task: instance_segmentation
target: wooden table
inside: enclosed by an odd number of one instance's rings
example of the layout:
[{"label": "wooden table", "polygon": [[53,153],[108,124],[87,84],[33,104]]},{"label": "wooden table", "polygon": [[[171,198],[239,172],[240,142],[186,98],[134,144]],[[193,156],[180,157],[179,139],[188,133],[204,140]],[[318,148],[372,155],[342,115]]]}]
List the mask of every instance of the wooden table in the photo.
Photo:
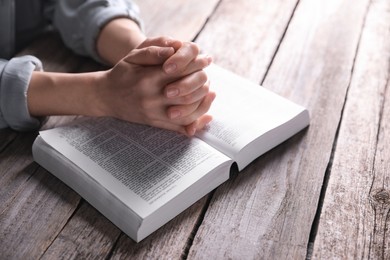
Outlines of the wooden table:
[{"label": "wooden table", "polygon": [[[73,191],[34,162],[31,155],[31,144],[38,133],[19,133],[9,130],[0,130],[0,259],[7,259],[119,259],[306,259],[352,259],[357,258],[390,259],[389,218],[390,196],[390,1],[386,0],[299,0],[244,0],[174,1],[139,0],[148,36],[168,35],[184,40],[197,42],[204,52],[212,55],[216,63],[258,83],[275,92],[307,107],[311,115],[311,123],[309,128],[256,160],[241,173],[206,196],[142,242],[137,244],[131,240]],[[43,61],[45,70],[73,72],[89,71],[100,67],[89,59],[78,57],[65,48],[58,36],[50,34],[39,39],[20,54],[34,54]],[[44,127],[59,125],[70,118],[52,117]]]}]

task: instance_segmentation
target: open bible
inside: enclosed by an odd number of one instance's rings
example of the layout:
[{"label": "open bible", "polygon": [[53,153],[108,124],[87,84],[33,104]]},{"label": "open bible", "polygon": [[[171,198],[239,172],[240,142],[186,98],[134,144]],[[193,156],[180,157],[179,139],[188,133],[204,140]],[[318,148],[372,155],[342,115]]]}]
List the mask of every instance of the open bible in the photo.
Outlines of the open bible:
[{"label": "open bible", "polygon": [[215,65],[211,65],[206,70],[211,80],[211,87],[218,95],[209,112],[215,118],[205,129],[191,138],[171,131],[125,122],[110,118],[82,118],[62,127],[41,131],[33,145],[33,156],[38,163],[73,189],[135,241],[140,241],[208,193],[229,179],[230,170],[235,164],[240,171],[262,154],[281,143],[301,130],[309,124],[309,113],[305,108],[269,91],[255,83],[249,81]]}]

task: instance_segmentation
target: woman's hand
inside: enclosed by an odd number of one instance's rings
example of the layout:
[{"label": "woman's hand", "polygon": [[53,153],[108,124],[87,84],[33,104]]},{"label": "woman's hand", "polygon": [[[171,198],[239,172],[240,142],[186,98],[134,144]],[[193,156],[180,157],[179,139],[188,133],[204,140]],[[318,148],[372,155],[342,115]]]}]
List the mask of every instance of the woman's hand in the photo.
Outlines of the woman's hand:
[{"label": "woman's hand", "polygon": [[155,46],[134,50],[127,56],[115,65],[112,69],[101,74],[97,96],[100,114],[111,116],[127,121],[144,124],[176,131],[189,135],[193,134],[211,120],[210,116],[203,116],[209,109],[216,94],[209,92],[207,76],[202,69],[209,64],[209,60],[193,56],[197,55],[196,51],[191,54],[187,54],[177,59],[180,63],[175,72],[168,73],[161,64],[173,58],[178,51],[173,47],[160,47]]},{"label": "woman's hand", "polygon": [[162,66],[178,52],[172,47],[161,47],[155,46],[135,50],[116,64],[113,68],[107,71],[74,74],[68,73],[33,72],[27,94],[27,104],[31,116],[69,115],[102,116],[112,116],[124,120],[177,131],[187,135],[192,135],[210,121],[211,117],[206,115],[216,94],[209,92],[209,84],[203,68],[209,64],[201,57],[192,58],[191,54],[178,60],[182,62],[186,59],[190,60],[183,69],[179,69],[174,73],[167,73]]},{"label": "woman's hand", "polygon": [[[167,85],[164,91],[167,98],[179,98],[180,103],[172,103],[172,106],[167,109],[168,116],[172,119],[179,117],[192,115],[188,119],[192,117],[193,121],[189,124],[186,127],[187,134],[192,135],[198,130],[202,129],[205,125],[211,121],[212,117],[204,114],[205,109],[210,107],[210,101],[214,100],[215,97],[215,93],[209,92],[209,83],[204,84],[203,86],[195,85],[191,85],[191,82],[186,78],[182,78],[184,79]],[[191,76],[190,74],[195,72],[197,68],[201,67],[202,69],[208,66],[212,61],[211,57],[206,55],[199,55],[199,48],[195,43],[189,42],[183,42],[167,37],[159,37],[155,38],[148,38],[136,48],[143,48],[151,46],[170,47],[174,48],[175,53],[166,60],[163,65],[163,71],[169,75],[181,76],[186,75],[189,77],[196,77],[199,76],[195,74]],[[199,97],[198,102],[194,103],[190,103],[187,101],[191,100],[191,96],[197,96]]]}]

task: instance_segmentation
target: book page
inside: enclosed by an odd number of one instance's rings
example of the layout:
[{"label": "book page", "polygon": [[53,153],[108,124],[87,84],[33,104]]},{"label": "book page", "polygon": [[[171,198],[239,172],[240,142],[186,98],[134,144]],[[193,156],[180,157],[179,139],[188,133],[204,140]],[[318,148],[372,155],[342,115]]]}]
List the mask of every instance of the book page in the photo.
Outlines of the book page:
[{"label": "book page", "polygon": [[[67,126],[39,132],[44,141],[57,150],[78,166],[85,172],[134,210],[143,218],[154,210],[170,200],[213,169],[226,162],[230,163],[230,159],[213,148],[196,138],[189,138],[174,132],[136,124],[131,124],[110,118],[88,118]],[[230,173],[226,172],[226,181]]]},{"label": "book page", "polygon": [[[211,65],[206,70],[210,79],[211,85],[211,89],[216,92],[217,96],[210,109],[209,114],[213,116],[213,120],[204,130],[197,134],[198,137],[223,152],[238,163],[240,169],[244,168],[247,164],[275,145],[281,142],[301,129],[309,123],[308,113],[304,108],[254,83],[215,65]],[[264,149],[252,150],[250,157],[245,159],[245,162],[240,162],[239,154],[242,149],[257,139],[257,145],[263,145]],[[297,121],[297,125],[290,125],[283,128],[285,123]],[[271,132],[277,129],[279,134],[273,136]]]}]

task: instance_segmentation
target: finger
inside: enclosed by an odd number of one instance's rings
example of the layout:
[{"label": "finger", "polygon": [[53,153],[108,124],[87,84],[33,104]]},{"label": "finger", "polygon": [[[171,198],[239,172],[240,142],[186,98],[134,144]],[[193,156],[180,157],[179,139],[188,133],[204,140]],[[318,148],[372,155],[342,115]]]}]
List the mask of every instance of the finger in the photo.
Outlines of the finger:
[{"label": "finger", "polygon": [[157,123],[153,126],[169,130],[174,131],[185,135],[189,137],[190,137],[194,136],[196,132],[202,130],[206,125],[212,121],[212,116],[210,115],[203,115],[198,119],[190,124],[186,126],[183,126],[175,124],[170,123],[165,121],[161,121]]},{"label": "finger", "polygon": [[209,109],[212,103],[215,98],[215,93],[211,92],[210,94],[206,96],[199,106],[197,110],[189,116],[184,119],[177,122],[176,121],[162,120],[156,120],[152,122],[149,122],[149,125],[166,129],[178,132],[184,134],[188,136],[193,136],[196,131],[203,129],[205,125],[211,121],[212,117],[208,115],[204,115]]},{"label": "finger", "polygon": [[197,111],[193,113],[192,112],[191,116],[186,117],[184,121],[178,122],[175,121],[162,119],[162,120],[157,119],[148,122],[148,124],[152,126],[174,131],[184,134],[188,136],[192,136],[198,131],[204,128],[205,125],[209,123],[213,118],[209,115],[204,115],[209,109],[211,105],[215,98],[215,93],[211,92],[205,98],[198,107]]},{"label": "finger", "polygon": [[186,66],[187,67],[179,71],[178,69],[176,72],[177,73],[171,73],[170,75],[173,79],[186,76],[193,73],[201,70],[209,66],[212,62],[212,57],[208,55],[198,55],[198,57],[197,57]]},{"label": "finger", "polygon": [[180,75],[183,76],[188,75],[195,72],[203,69],[209,66],[212,62],[212,57],[206,54],[201,54],[203,55],[198,55],[193,61],[189,63],[185,69],[181,71]]},{"label": "finger", "polygon": [[181,125],[188,125],[192,123],[198,119],[198,118],[207,113],[211,106],[211,105],[215,98],[215,92],[211,92],[206,95],[206,96],[200,103],[194,111],[190,114],[184,117],[178,117],[174,119],[171,119],[171,122]]},{"label": "finger", "polygon": [[195,133],[203,129],[204,129],[205,126],[212,121],[212,116],[210,115],[203,115],[192,123],[191,124],[184,127],[187,135],[190,136],[196,135],[195,134]]},{"label": "finger", "polygon": [[169,37],[163,37],[165,36],[162,37],[148,38],[137,47],[138,49],[143,48],[151,46],[168,47],[172,47],[176,50],[175,51],[181,48],[183,44],[183,42]]},{"label": "finger", "polygon": [[202,100],[210,93],[209,90],[209,85],[207,84],[205,84],[199,88],[191,93],[187,95],[173,99],[169,100],[171,101],[169,105],[174,105],[178,106],[182,105],[184,106],[189,105]]},{"label": "finger", "polygon": [[183,117],[186,117],[196,111],[199,106],[201,102],[201,101],[202,100],[198,101],[189,105],[173,106],[169,107],[167,111],[167,114],[170,119],[175,119]]},{"label": "finger", "polygon": [[187,132],[185,127],[181,125],[177,124],[167,121],[156,121],[152,124],[149,125],[160,128],[177,132],[182,134],[187,135]]},{"label": "finger", "polygon": [[124,61],[134,64],[147,66],[152,65],[160,65],[164,63],[167,59],[169,57],[175,52],[173,48],[171,47],[163,47],[154,46],[150,47],[146,47],[141,49],[135,49],[128,55],[124,58]]},{"label": "finger", "polygon": [[187,98],[191,95],[197,95],[197,93],[194,93],[195,91],[200,89],[200,88],[204,87],[204,91],[208,90],[210,82],[208,81],[207,74],[203,71],[199,71],[184,77],[181,79],[171,83],[166,86],[164,90],[166,97],[170,99],[176,99],[171,101],[177,104],[183,104],[182,102],[175,102],[178,98],[187,99],[186,104],[192,103],[197,100]]},{"label": "finger", "polygon": [[195,43],[191,42],[185,42],[182,47],[177,50],[174,55],[173,55],[164,63],[163,67],[164,71],[168,74],[172,74],[178,72],[184,71],[187,65],[198,56],[199,52],[199,48]]}]

